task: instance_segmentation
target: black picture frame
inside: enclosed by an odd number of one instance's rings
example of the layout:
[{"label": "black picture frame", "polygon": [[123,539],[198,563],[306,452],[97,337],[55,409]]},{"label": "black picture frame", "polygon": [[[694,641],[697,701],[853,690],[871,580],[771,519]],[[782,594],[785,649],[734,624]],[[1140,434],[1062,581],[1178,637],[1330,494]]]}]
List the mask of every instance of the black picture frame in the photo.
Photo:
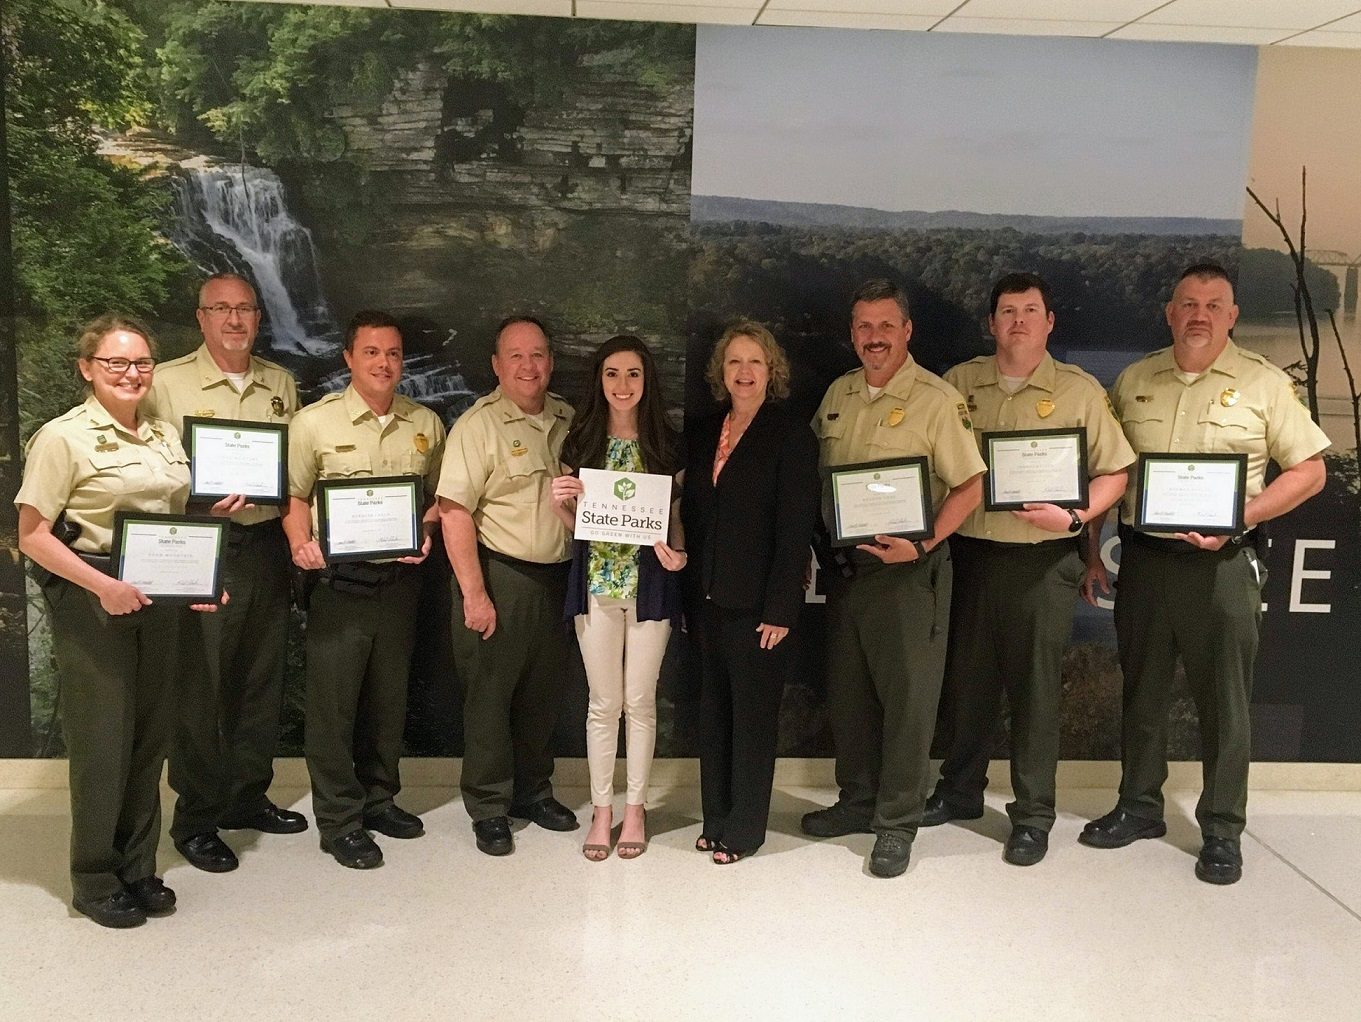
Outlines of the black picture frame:
[{"label": "black picture frame", "polygon": [[[1149,533],[1198,533],[1202,535],[1237,535],[1244,531],[1244,517],[1248,455],[1238,453],[1162,452],[1147,452],[1139,454],[1136,466],[1136,503],[1133,528],[1138,531]],[[1183,464],[1189,467],[1205,463],[1233,464],[1237,467],[1234,499],[1234,519],[1230,525],[1219,525],[1190,521],[1173,522],[1148,522],[1147,515],[1149,469],[1158,464]]]},{"label": "black picture frame", "polygon": [[[317,512],[318,540],[323,556],[328,564],[383,560],[418,555],[423,541],[421,523],[424,510],[424,480],[416,475],[377,476],[319,480],[315,485],[314,494]],[[392,486],[411,487],[412,519],[411,544],[336,553],[330,549],[332,538],[330,499],[331,494],[359,489],[385,488]]]},{"label": "black picture frame", "polygon": [[[1025,503],[1048,503],[1064,509],[1085,509],[1089,502],[1089,470],[1086,427],[1078,427],[1022,430],[990,431],[982,434],[982,454],[987,467],[984,483],[984,511],[998,511],[1023,510]],[[1042,438],[1073,437],[1078,448],[1077,481],[1077,497],[1052,500],[1040,497],[1020,500],[1001,500],[996,497],[995,483],[996,479],[993,469],[993,445],[999,441],[1016,440],[1030,440],[1037,443]]]},{"label": "black picture frame", "polygon": [[288,443],[288,428],[286,424],[267,423],[245,420],[222,419],[204,416],[184,416],[182,431],[183,444],[189,457],[191,478],[190,499],[197,501],[216,501],[231,495],[231,492],[221,492],[217,489],[202,489],[199,484],[199,431],[205,429],[239,432],[270,433],[277,434],[280,453],[276,493],[242,493],[248,502],[258,505],[284,505],[288,498],[287,475]]},{"label": "black picture frame", "polygon": [[[222,563],[226,545],[229,520],[221,517],[119,511],[115,513],[111,551],[111,563],[114,576],[123,581],[130,581],[147,597],[157,602],[217,604],[220,598],[222,581]],[[135,525],[151,525],[164,528],[173,536],[178,527],[208,528],[215,532],[214,556],[211,586],[205,591],[190,593],[165,592],[141,585],[129,579],[126,536],[128,527]]]},{"label": "black picture frame", "polygon": [[[876,535],[888,535],[911,540],[924,540],[934,535],[934,510],[931,491],[929,459],[924,455],[826,467],[822,472],[832,511],[830,527],[832,546],[843,547],[874,541]],[[882,529],[851,533],[846,532],[837,491],[845,477],[867,473],[893,472],[906,469],[915,471],[919,482],[920,516],[924,524],[922,528],[915,530]]]}]

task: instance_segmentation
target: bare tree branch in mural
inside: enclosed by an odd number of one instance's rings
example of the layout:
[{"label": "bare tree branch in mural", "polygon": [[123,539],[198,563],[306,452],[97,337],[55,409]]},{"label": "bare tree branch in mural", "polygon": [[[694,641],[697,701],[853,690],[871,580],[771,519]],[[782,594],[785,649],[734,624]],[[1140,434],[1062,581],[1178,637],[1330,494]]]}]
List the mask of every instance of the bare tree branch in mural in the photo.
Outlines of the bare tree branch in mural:
[{"label": "bare tree branch in mural", "polygon": [[[1305,382],[1308,405],[1311,416],[1316,423],[1320,420],[1318,397],[1318,366],[1321,346],[1319,327],[1306,277],[1307,179],[1307,166],[1301,166],[1301,212],[1298,247],[1283,222],[1278,199],[1274,213],[1249,185],[1246,190],[1249,196],[1278,230],[1287,246],[1288,252],[1296,273],[1295,306],[1305,369]],[[1310,337],[1306,340],[1304,329],[1307,322]]]},{"label": "bare tree branch in mural", "polygon": [[1357,381],[1350,367],[1348,356],[1336,322],[1334,310],[1328,309],[1327,313],[1332,331],[1336,340],[1344,372],[1347,379],[1356,447],[1355,456],[1361,466],[1361,392],[1358,392]]}]

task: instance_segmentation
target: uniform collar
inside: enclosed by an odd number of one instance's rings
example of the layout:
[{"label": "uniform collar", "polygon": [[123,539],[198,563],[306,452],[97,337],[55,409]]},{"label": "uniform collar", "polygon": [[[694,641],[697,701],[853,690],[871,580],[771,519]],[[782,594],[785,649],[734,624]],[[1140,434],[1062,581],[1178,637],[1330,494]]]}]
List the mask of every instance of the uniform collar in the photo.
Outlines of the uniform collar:
[{"label": "uniform collar", "polygon": [[[378,417],[360,395],[351,382],[342,393],[342,400],[346,414],[352,423],[358,423],[367,416],[377,419]],[[399,419],[406,420],[410,419],[414,404],[402,394],[394,393],[389,413]]]},{"label": "uniform collar", "polygon": [[109,412],[98,400],[92,392],[81,406],[84,421],[87,427],[93,430],[112,430],[128,435],[132,435],[145,442],[150,442],[161,434],[151,429],[146,419],[139,414],[137,430],[131,432],[117,422]]},{"label": "uniform collar", "polygon": [[[1036,368],[1027,380],[1025,386],[1031,386],[1052,393],[1055,387],[1057,378],[1057,364],[1051,355],[1046,351]],[[983,363],[977,386],[1000,385],[1001,376],[996,357],[992,356]]]},{"label": "uniform collar", "polygon": [[[196,353],[196,364],[199,371],[201,386],[205,389],[211,386],[224,383],[231,385],[225,373],[216,363],[207,348],[206,344],[201,344]],[[251,354],[247,371],[247,378],[250,383],[263,387],[267,387],[263,365],[259,359]]]},{"label": "uniform collar", "polygon": [[[900,368],[880,390],[880,396],[887,394],[906,401],[918,375],[917,365],[909,351],[905,363]],[[874,399],[870,395],[864,367],[850,376],[848,394],[860,396],[867,403]]]},{"label": "uniform collar", "polygon": [[[535,418],[528,415],[512,400],[506,395],[498,385],[493,392],[496,407],[503,423],[507,423]],[[566,421],[568,408],[565,401],[550,392],[546,394],[543,416],[549,416],[558,421]]]},{"label": "uniform collar", "polygon": [[[1241,350],[1230,338],[1224,349],[1206,371],[1208,373],[1218,373],[1233,378],[1239,376],[1242,360]],[[1175,359],[1173,347],[1170,346],[1150,357],[1154,361],[1153,370],[1156,373],[1181,371]]]}]

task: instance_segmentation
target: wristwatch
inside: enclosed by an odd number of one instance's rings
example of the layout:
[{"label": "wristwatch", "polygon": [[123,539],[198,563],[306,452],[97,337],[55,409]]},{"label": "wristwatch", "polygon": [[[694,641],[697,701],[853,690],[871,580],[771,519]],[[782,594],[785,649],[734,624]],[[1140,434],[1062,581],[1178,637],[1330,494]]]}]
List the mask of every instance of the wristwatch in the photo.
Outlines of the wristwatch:
[{"label": "wristwatch", "polygon": [[1076,535],[1081,532],[1084,526],[1083,522],[1075,510],[1070,508],[1068,512],[1071,518],[1071,523],[1068,528],[1068,533]]}]

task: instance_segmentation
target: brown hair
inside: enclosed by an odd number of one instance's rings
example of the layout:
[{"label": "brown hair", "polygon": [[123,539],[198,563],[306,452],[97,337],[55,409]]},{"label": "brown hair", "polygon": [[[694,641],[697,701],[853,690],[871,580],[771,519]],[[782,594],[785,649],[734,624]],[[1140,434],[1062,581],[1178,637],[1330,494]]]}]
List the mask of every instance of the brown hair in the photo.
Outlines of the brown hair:
[{"label": "brown hair", "polygon": [[[89,322],[82,330],[78,337],[76,351],[78,360],[85,362],[91,361],[103,339],[111,333],[118,331],[124,331],[140,335],[146,342],[150,353],[153,358],[157,356],[157,344],[149,329],[139,319],[123,314],[110,312],[102,315]],[[89,391],[89,383],[77,372],[79,382]]]},{"label": "brown hair", "polygon": [[727,400],[728,396],[723,377],[723,366],[728,345],[736,337],[748,337],[760,346],[766,358],[769,374],[767,399],[781,400],[789,397],[791,371],[787,356],[768,329],[754,320],[741,320],[729,326],[723,333],[714,347],[705,371],[705,378],[715,399],[719,401]]}]

